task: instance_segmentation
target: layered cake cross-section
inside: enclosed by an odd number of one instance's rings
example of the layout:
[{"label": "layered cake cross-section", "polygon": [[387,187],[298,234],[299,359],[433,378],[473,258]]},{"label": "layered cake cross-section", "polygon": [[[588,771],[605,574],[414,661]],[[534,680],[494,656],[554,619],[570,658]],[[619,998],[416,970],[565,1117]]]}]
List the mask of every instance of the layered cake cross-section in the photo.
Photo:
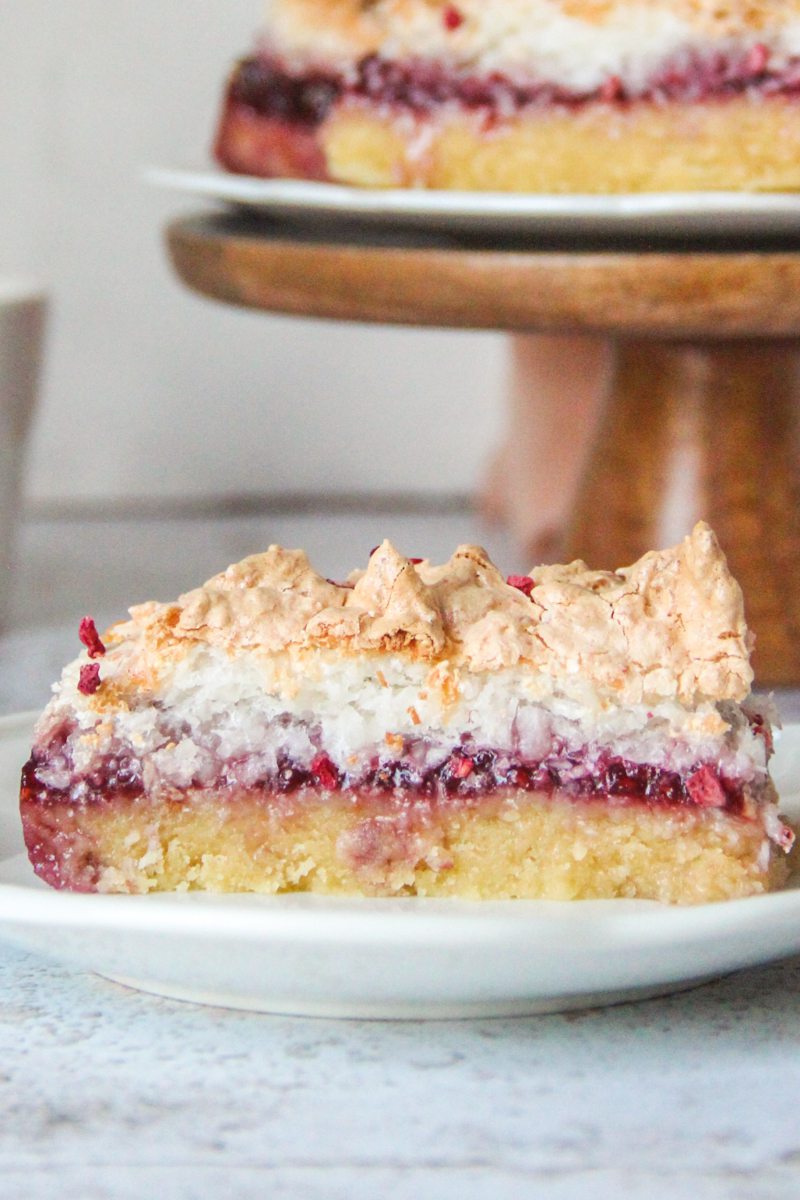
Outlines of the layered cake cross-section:
[{"label": "layered cake cross-section", "polygon": [[174,603],[144,603],[101,638],[90,618],[80,624],[84,653],[66,669],[36,729],[32,754],[22,773],[21,811],[26,843],[36,873],[55,888],[122,893],[185,889],[503,898],[640,897],[688,904],[763,892],[783,884],[794,834],[780,815],[767,767],[773,741],[768,716],[749,697],[752,676],[741,594],[711,529],[700,524],[682,544],[614,572],[593,571],[579,561],[505,579],[480,547],[462,545],[443,566],[404,557],[385,541],[345,583],[322,578],[303,553],[274,546],[233,566]]},{"label": "layered cake cross-section", "polygon": [[215,148],[218,161],[231,171],[258,176],[288,176],[361,185],[559,193],[601,193],[686,190],[797,189],[800,185],[800,0],[500,0],[269,0],[262,33],[253,52],[236,66],[228,85]]}]

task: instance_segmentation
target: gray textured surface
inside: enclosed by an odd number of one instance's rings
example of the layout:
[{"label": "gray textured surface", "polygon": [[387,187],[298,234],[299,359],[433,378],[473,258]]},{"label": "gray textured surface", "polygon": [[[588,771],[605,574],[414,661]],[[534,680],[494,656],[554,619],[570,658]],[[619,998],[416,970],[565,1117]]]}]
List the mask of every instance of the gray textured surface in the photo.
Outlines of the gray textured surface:
[{"label": "gray textured surface", "polygon": [[[508,1021],[425,1023],[348,1023],[267,1017],[184,1005],[139,994],[0,945],[0,1197],[4,1200],[141,1200],[194,1200],[283,1198],[493,1200],[631,1197],[652,1200],[794,1200],[800,1193],[800,1021],[800,960],[747,972],[680,996],[600,1011]],[[16,628],[0,639],[0,712],[40,704],[63,659],[74,652],[74,618],[89,610],[111,619],[127,601],[152,593],[166,597],[271,537],[316,546],[322,567],[331,571],[377,540],[375,528],[382,520],[282,518],[263,536],[265,520],[142,526],[37,526],[26,529],[14,603]],[[425,529],[422,552],[441,553],[456,538],[475,535],[466,518],[438,519]],[[407,517],[403,548],[421,522]],[[800,716],[797,694],[783,707]]]},{"label": "gray textured surface", "polygon": [[182,1005],[150,997],[6,950],[0,958],[0,1096],[0,1194],[7,1200],[25,1197],[256,1197],[493,1197],[683,1197],[770,1200],[800,1193],[800,1135],[795,1104],[800,1088],[800,1036],[796,1013],[800,963],[771,966],[666,1000],[584,1013],[509,1021],[426,1023],[349,1023],[265,1017]]}]

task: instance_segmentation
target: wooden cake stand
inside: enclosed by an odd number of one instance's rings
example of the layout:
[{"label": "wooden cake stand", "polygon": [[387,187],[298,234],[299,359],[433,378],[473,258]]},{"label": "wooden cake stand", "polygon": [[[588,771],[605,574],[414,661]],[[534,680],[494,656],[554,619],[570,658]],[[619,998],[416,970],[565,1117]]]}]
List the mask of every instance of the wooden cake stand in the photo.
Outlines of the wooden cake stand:
[{"label": "wooden cake stand", "polygon": [[[649,548],[669,544],[701,517],[713,524],[744,590],[749,624],[757,633],[755,664],[760,685],[800,685],[800,246],[760,244],[751,248],[665,246],[531,245],[531,240],[482,240],[471,235],[398,232],[305,220],[251,218],[221,214],[177,220],[167,231],[171,255],[179,276],[196,291],[228,303],[280,313],[346,320],[516,332],[602,335],[611,363],[609,395],[569,525],[564,553],[602,567],[629,563]],[[563,438],[571,437],[571,398],[563,395]],[[517,339],[517,356],[524,372],[525,338]]]}]

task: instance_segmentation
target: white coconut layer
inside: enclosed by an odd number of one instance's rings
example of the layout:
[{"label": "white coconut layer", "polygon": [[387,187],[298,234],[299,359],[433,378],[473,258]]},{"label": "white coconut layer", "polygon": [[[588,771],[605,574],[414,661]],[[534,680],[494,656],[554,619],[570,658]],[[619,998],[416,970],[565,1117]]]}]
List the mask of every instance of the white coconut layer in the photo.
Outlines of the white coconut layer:
[{"label": "white coconut layer", "polygon": [[[162,681],[158,696],[142,695],[140,704],[97,713],[94,700],[77,691],[80,667],[89,660],[83,657],[67,667],[38,728],[40,742],[64,718],[78,723],[69,745],[73,771],[89,772],[104,756],[133,751],[154,777],[178,787],[219,777],[220,762],[232,764],[233,777],[244,784],[273,773],[282,758],[306,768],[322,750],[353,779],[380,761],[396,761],[409,757],[422,770],[438,766],[459,746],[490,749],[525,763],[554,762],[563,772],[584,775],[599,756],[612,756],[685,774],[700,762],[712,762],[730,779],[753,783],[766,780],[766,746],[737,704],[704,705],[691,711],[675,702],[622,708],[603,701],[587,688],[582,702],[559,694],[557,682],[516,668],[478,674],[428,666],[391,655],[352,656],[330,653],[262,658],[252,652],[234,656],[205,644],[193,648]],[[125,672],[124,655],[112,651],[100,662],[101,678],[110,682]],[[40,778],[54,786],[65,786],[63,781]]]},{"label": "white coconut layer", "polygon": [[662,6],[639,3],[616,7],[607,19],[587,21],[565,13],[563,7],[548,0],[503,0],[502,4],[479,0],[459,0],[456,6],[464,19],[456,30],[446,28],[441,7],[426,4],[404,5],[400,12],[394,0],[376,0],[369,13],[370,25],[381,33],[380,46],[365,46],[346,23],[334,20],[327,25],[309,22],[303,8],[283,0],[267,0],[266,36],[270,45],[296,66],[324,62],[345,71],[366,52],[377,50],[386,59],[433,58],[485,75],[495,71],[524,80],[546,81],[579,93],[594,91],[615,75],[632,94],[644,90],[666,62],[680,64],[712,52],[738,57],[763,44],[770,51],[772,68],[779,69],[800,53],[800,21],[776,21],[774,28],[736,37],[715,37]]}]

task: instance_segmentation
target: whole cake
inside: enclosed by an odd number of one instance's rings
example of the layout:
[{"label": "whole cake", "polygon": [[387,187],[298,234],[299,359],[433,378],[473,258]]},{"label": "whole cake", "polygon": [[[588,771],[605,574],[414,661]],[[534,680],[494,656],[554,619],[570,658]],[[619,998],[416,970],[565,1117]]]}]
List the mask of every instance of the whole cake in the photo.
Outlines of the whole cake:
[{"label": "whole cake", "polygon": [[265,28],[253,54],[237,65],[230,79],[216,145],[217,158],[229,170],[257,176],[290,176],[363,185],[548,192],[617,192],[730,189],[797,189],[800,185],[800,0],[521,0],[268,0]]},{"label": "whole cake", "polygon": [[86,651],[65,670],[40,721],[22,781],[21,813],[29,856],[39,876],[55,888],[130,893],[170,889],[512,898],[640,897],[687,904],[764,892],[783,883],[794,834],[780,817],[767,767],[772,745],[768,719],[749,698],[751,675],[741,593],[710,528],[700,524],[682,544],[613,573],[591,571],[580,561],[505,579],[479,547],[461,546],[443,567],[401,556],[387,541],[372,553],[366,568],[337,583],[316,574],[303,553],[276,547],[244,560],[173,603],[144,603],[101,638],[89,617],[79,627]]}]

